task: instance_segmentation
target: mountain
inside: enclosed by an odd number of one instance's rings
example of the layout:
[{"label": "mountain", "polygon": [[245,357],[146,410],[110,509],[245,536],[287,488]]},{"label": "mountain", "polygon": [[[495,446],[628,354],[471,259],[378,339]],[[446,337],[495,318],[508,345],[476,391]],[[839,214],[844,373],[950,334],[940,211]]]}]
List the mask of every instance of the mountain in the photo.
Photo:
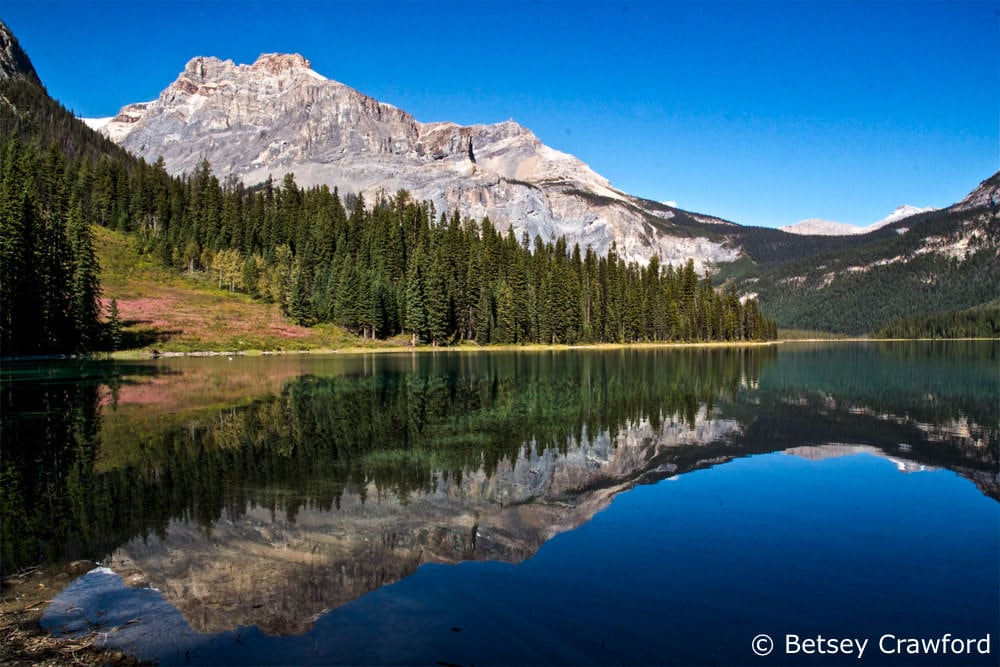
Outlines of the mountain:
[{"label": "mountain", "polygon": [[[672,207],[631,196],[617,189],[577,158],[544,145],[532,132],[511,120],[495,124],[463,126],[448,122],[419,123],[410,114],[315,72],[301,55],[264,54],[252,66],[199,56],[188,62],[183,72],[154,101],[127,105],[112,119],[90,120],[90,124],[135,155],[151,162],[162,156],[171,174],[190,173],[206,159],[220,177],[235,176],[250,186],[292,172],[299,185],[323,184],[362,194],[370,201],[405,188],[417,201],[431,201],[438,212],[455,211],[478,220],[487,215],[502,232],[511,226],[517,236],[566,237],[570,248],[575,242],[602,255],[615,243],[621,256],[645,264],[652,255],[678,266],[693,257],[699,271],[710,263],[736,260],[740,250],[719,233],[731,224],[709,216],[692,216]],[[690,219],[712,229],[695,231],[685,224]]]},{"label": "mountain", "polygon": [[854,334],[869,333],[901,317],[923,317],[972,309],[997,300],[1000,277],[1000,171],[984,181],[962,201],[950,207],[902,217],[870,233],[840,237],[800,237],[815,240],[843,239],[843,245],[781,261],[759,262],[733,278],[743,295],[757,295],[765,311],[783,328],[824,330]]},{"label": "mountain", "polygon": [[863,233],[863,228],[851,224],[818,219],[805,219],[791,225],[787,225],[779,228],[780,230],[788,233],[804,235],[820,235],[827,236],[848,235],[852,234]]},{"label": "mountain", "polygon": [[905,204],[898,207],[891,213],[883,219],[863,228],[861,233],[865,233],[879,229],[885,226],[915,215],[938,210],[934,207],[917,207]]},{"label": "mountain", "polygon": [[[842,235],[804,235],[767,228],[747,227],[622,193],[578,159],[545,146],[530,131],[513,122],[463,127],[452,123],[419,123],[409,114],[320,75],[299,55],[265,55],[249,66],[211,58],[195,58],[157,100],[125,106],[115,118],[91,121],[104,135],[96,133],[47,94],[29,60],[6,27],[0,24],[0,144],[16,136],[40,154],[56,143],[73,170],[83,158],[102,169],[86,217],[129,232],[162,214],[147,198],[122,195],[129,183],[141,192],[150,178],[166,189],[187,187],[164,181],[133,155],[153,160],[162,155],[173,173],[191,172],[207,159],[219,175],[240,177],[250,184],[293,171],[299,184],[322,183],[365,194],[369,202],[405,187],[418,200],[431,200],[439,212],[455,210],[474,219],[488,214],[500,230],[550,239],[559,235],[603,254],[614,242],[620,255],[643,263],[654,254],[676,266],[693,257],[697,270],[711,269],[716,284],[732,283],[744,297],[756,295],[782,327],[866,333],[901,317],[927,316],[973,308],[995,300],[999,282],[997,204],[1000,200],[1000,174],[992,176],[952,208],[918,213],[904,206],[871,232]],[[157,239],[157,252],[172,266],[183,247],[175,237]]]},{"label": "mountain", "polygon": [[104,137],[91,131],[78,119],[55,100],[49,96],[30,59],[7,26],[0,20],[0,140],[17,137],[22,141],[47,149],[53,142],[59,145],[65,157],[72,160],[85,156],[93,162],[106,155],[118,161],[136,161],[122,149]]},{"label": "mountain", "polygon": [[980,185],[961,201],[954,206],[955,209],[964,211],[973,210],[980,208],[987,207],[995,211],[1000,205],[1000,172],[997,173],[980,183]]},{"label": "mountain", "polygon": [[814,219],[807,219],[794,224],[781,227],[781,231],[803,235],[826,235],[830,236],[860,234],[865,234],[882,228],[887,225],[917,214],[937,210],[933,207],[917,207],[909,205],[901,205],[886,217],[865,227],[859,227],[851,224]]},{"label": "mountain", "polygon": [[16,38],[5,24],[0,20],[0,80],[16,77],[21,77],[41,87],[41,81],[29,58],[20,46]]},{"label": "mountain", "polygon": [[[250,66],[210,57],[195,57],[156,100],[126,105],[111,119],[91,119],[88,123],[132,153],[151,162],[162,156],[171,174],[192,173],[206,159],[220,177],[235,176],[250,186],[292,172],[300,185],[325,184],[364,194],[368,202],[405,188],[417,201],[431,201],[438,212],[455,211],[477,220],[487,215],[502,233],[511,227],[517,236],[566,237],[568,245],[590,246],[602,256],[614,243],[622,257],[645,264],[653,255],[678,267],[691,257],[698,271],[716,270],[720,280],[744,274],[748,268],[789,261],[870,243],[866,234],[811,236],[737,225],[712,216],[693,213],[621,192],[577,158],[544,145],[532,132],[511,120],[496,124],[463,126],[448,122],[421,123],[408,113],[312,71],[309,61],[297,54],[263,54]],[[880,224],[915,211],[914,207],[902,207]]]}]

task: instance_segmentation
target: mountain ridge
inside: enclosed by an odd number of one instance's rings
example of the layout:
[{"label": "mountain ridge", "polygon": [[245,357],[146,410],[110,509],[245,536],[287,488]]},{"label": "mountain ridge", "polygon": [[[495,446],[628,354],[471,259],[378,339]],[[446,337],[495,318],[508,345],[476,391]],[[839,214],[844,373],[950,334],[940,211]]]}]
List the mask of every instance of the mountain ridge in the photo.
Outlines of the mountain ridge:
[{"label": "mountain ridge", "polygon": [[[150,161],[162,156],[170,173],[189,173],[206,159],[222,177],[234,176],[251,185],[292,172],[301,186],[325,184],[374,198],[405,188],[416,200],[432,202],[438,212],[460,210],[462,217],[491,218],[500,229],[548,240],[565,235],[569,245],[591,246],[598,254],[606,254],[613,244],[626,259],[644,264],[654,255],[677,266],[693,257],[699,272],[713,263],[736,260],[740,250],[724,239],[703,235],[663,233],[678,211],[619,191],[578,158],[543,144],[530,130],[513,121],[462,126],[449,121],[422,123],[406,112],[312,71],[308,60],[297,54],[264,54],[251,66],[200,56],[190,60],[181,74],[153,102],[125,105],[116,117],[100,125],[100,131],[134,154]],[[725,222],[703,215],[704,222]]]},{"label": "mountain ridge", "polygon": [[[936,315],[969,309],[995,300],[1000,279],[1000,209],[997,205],[996,189],[1000,181],[1000,172],[984,181],[962,201],[945,209],[922,213],[892,222],[870,234],[841,237],[801,237],[853,241],[854,245],[833,246],[813,254],[757,267],[734,280],[741,294],[754,294],[768,313],[784,328],[808,328],[859,335],[876,331],[897,319]],[[982,201],[994,203],[975,206],[965,203]]]},{"label": "mountain ridge", "polygon": [[880,220],[863,227],[850,224],[819,219],[807,219],[791,225],[781,226],[780,230],[790,233],[804,235],[825,235],[830,236],[860,234],[866,234],[909,217],[922,213],[938,210],[934,207],[920,207],[904,204],[899,206],[891,213]]},{"label": "mountain ridge", "polygon": [[7,79],[20,76],[41,87],[43,85],[30,59],[6,24],[0,21],[0,80]]},{"label": "mountain ridge", "polygon": [[[746,227],[708,215],[693,213],[619,192],[597,174],[571,182],[559,179],[558,167],[579,175],[576,158],[544,146],[531,132],[512,121],[490,125],[461,126],[450,122],[415,124],[411,127],[425,132],[420,156],[414,148],[411,158],[442,165],[441,172],[463,169],[481,177],[494,162],[514,170],[457,186],[458,194],[481,195],[490,188],[521,188],[547,206],[553,200],[573,205],[579,216],[557,217],[547,208],[550,240],[565,228],[570,241],[601,250],[588,242],[587,234],[614,241],[608,230],[615,225],[600,217],[611,210],[630,235],[633,255],[621,252],[626,244],[615,242],[619,254],[634,260],[640,250],[678,267],[703,244],[709,250],[698,255],[698,271],[711,270],[716,284],[731,283],[745,299],[756,295],[781,326],[857,333],[871,331],[894,318],[930,315],[977,306],[994,299],[999,281],[997,204],[1000,200],[1000,172],[984,180],[961,201],[943,210],[915,214],[868,233],[843,236],[805,236],[768,228]],[[17,136],[39,147],[59,143],[68,159],[88,158],[94,165],[111,156],[116,178],[128,179],[143,163],[69,114],[30,75],[1,76],[0,128],[5,138]],[[166,90],[191,113],[199,112],[210,103],[209,98],[228,86],[211,78],[212,71],[249,71],[254,65],[239,66],[216,59],[200,58],[190,61],[190,71],[174,90]],[[296,76],[316,87],[332,83],[309,69],[307,59],[293,55],[267,54],[255,64],[276,97],[282,93],[281,84]],[[408,114],[332,81],[346,95],[362,102],[345,106],[344,113],[373,108],[375,117],[413,119]],[[159,100],[125,106],[114,121],[125,127],[139,123]],[[127,208],[101,214],[100,223],[128,230],[131,224]],[[347,139],[380,147],[379,137],[353,133]],[[383,182],[384,173],[375,162],[366,177]],[[544,156],[549,178],[538,177],[539,163]],[[518,160],[503,162],[511,151],[524,151]],[[532,183],[515,178],[526,174],[544,182]],[[610,191],[593,190],[588,183],[609,186]],[[247,114],[253,109],[236,106],[232,112]],[[384,185],[375,195],[393,197]],[[722,259],[705,258],[722,248]],[[8,48],[0,57],[14,63]],[[200,167],[206,155],[196,155]],[[372,120],[355,116],[360,124]],[[6,43],[16,43],[11,34]]]}]

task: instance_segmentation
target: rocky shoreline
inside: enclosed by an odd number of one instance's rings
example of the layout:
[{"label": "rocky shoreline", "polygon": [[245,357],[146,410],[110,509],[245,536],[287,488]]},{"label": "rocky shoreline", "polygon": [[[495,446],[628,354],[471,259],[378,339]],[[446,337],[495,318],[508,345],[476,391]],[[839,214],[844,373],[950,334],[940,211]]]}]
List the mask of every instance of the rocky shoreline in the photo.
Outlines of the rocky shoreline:
[{"label": "rocky shoreline", "polygon": [[58,637],[51,635],[41,627],[40,622],[45,607],[71,580],[93,568],[95,564],[88,561],[76,561],[60,569],[38,567],[29,569],[5,578],[0,589],[0,664],[15,667],[60,667],[66,665],[110,665],[121,666],[150,665],[154,663],[139,660],[120,651],[99,646],[99,633],[95,630],[82,636]]}]

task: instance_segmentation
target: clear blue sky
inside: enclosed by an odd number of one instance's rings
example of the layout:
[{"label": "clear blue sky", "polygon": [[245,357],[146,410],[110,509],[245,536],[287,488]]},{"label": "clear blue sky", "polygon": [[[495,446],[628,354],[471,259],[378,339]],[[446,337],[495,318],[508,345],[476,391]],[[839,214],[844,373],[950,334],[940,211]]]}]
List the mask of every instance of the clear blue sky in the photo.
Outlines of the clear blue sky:
[{"label": "clear blue sky", "polygon": [[77,1],[2,0],[0,14],[27,51],[51,95],[82,116],[111,116],[125,103],[155,99],[194,55],[210,55],[250,64],[261,52],[299,52],[312,61],[314,70],[410,112],[420,121],[450,120],[465,124],[516,119],[552,147],[574,154],[624,191],[747,224],[778,226],[814,217],[862,225],[882,218],[900,204],[941,207],[954,203],[1000,167],[1000,2],[953,1],[813,2],[602,1],[306,2]]}]

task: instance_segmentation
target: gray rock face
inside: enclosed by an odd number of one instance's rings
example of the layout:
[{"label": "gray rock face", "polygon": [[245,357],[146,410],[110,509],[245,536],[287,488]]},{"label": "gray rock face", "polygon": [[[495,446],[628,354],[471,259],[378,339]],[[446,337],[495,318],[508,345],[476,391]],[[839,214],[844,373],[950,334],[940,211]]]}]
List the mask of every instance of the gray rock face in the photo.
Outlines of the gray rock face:
[{"label": "gray rock face", "polygon": [[29,58],[20,46],[17,40],[6,25],[0,20],[0,81],[19,75],[41,87],[41,82]]},{"label": "gray rock face", "polygon": [[316,73],[301,55],[263,54],[252,66],[206,57],[192,58],[178,78],[153,102],[127,105],[101,131],[130,151],[152,162],[162,155],[168,170],[175,174],[190,172],[206,158],[220,177],[235,176],[250,184],[293,173],[300,186],[323,184],[364,194],[369,201],[404,188],[417,200],[433,202],[437,212],[455,211],[478,220],[487,215],[502,232],[512,227],[519,239],[523,233],[546,240],[560,236],[605,255],[613,241],[624,258],[645,263],[654,255],[676,265],[693,258],[699,271],[709,262],[730,261],[739,256],[736,248],[703,237],[675,236],[664,230],[673,214],[668,207],[649,208],[648,203],[619,191],[580,160],[542,144],[532,132],[512,121],[489,125],[460,126],[449,122],[420,123],[411,115]]},{"label": "gray rock face", "polygon": [[989,178],[981,182],[979,186],[953,208],[957,210],[968,210],[986,206],[991,207],[995,209],[1000,203],[1000,171]]}]

